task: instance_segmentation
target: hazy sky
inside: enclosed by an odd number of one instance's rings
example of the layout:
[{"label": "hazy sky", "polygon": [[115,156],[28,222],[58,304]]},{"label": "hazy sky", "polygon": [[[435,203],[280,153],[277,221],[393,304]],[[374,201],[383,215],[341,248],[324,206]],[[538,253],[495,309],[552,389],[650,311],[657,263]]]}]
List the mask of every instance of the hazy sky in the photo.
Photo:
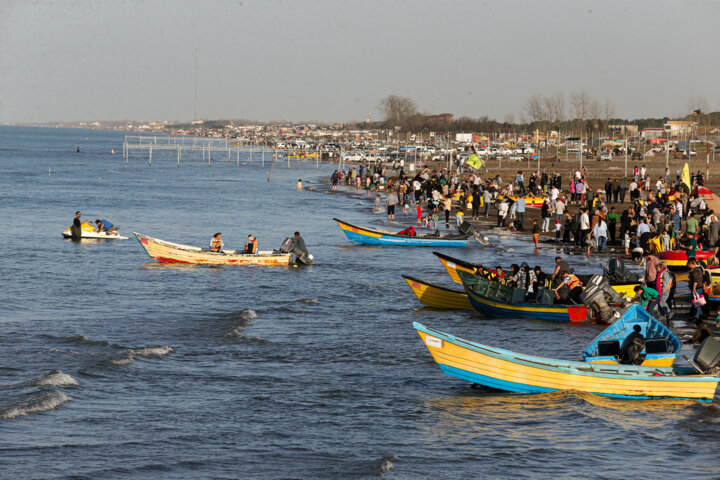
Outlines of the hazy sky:
[{"label": "hazy sky", "polygon": [[413,98],[422,111],[478,117],[484,115],[501,120],[511,113],[518,120],[527,98],[534,93],[547,95],[584,89],[595,99],[613,101],[617,115],[627,118],[686,114],[690,96],[703,96],[711,110],[720,109],[720,1],[564,1],[542,0],[514,1],[275,1],[86,1],[0,0],[0,122],[33,122],[73,120],[193,120],[195,48],[199,48],[198,117],[203,118],[245,118],[261,120],[344,121],[379,118],[378,100],[391,93]]}]

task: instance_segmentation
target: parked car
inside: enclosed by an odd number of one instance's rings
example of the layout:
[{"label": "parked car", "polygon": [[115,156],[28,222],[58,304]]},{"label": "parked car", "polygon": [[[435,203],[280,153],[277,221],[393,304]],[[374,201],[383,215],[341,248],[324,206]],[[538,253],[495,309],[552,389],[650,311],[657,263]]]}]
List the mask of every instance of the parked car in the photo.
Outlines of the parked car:
[{"label": "parked car", "polygon": [[608,161],[612,160],[612,154],[608,152],[603,152],[599,154],[597,158],[598,161]]}]

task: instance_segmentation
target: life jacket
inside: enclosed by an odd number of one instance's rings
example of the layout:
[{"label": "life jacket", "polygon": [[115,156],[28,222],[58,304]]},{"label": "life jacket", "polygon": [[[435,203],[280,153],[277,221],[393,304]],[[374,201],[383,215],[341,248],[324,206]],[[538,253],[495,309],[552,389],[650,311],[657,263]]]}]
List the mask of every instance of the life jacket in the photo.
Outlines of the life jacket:
[{"label": "life jacket", "polygon": [[210,245],[210,251],[213,252],[219,252],[222,246],[222,240],[213,238]]},{"label": "life jacket", "polygon": [[255,240],[253,241],[248,241],[246,245],[244,253],[248,254],[252,254],[256,253],[257,249],[257,241]]},{"label": "life jacket", "polygon": [[571,274],[567,277],[568,279],[567,285],[570,290],[578,286],[582,287],[582,283],[577,276]]}]

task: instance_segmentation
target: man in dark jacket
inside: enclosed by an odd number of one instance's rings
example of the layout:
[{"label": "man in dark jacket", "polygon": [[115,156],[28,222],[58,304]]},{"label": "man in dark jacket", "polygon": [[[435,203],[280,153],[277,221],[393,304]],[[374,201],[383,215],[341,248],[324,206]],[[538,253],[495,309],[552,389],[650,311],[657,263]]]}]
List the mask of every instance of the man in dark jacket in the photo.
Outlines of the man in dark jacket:
[{"label": "man in dark jacket", "polygon": [[82,225],[80,218],[81,218],[81,212],[77,211],[74,219],[73,220],[73,224],[71,228],[71,238],[74,240],[80,240],[82,236],[82,229],[81,225]]}]

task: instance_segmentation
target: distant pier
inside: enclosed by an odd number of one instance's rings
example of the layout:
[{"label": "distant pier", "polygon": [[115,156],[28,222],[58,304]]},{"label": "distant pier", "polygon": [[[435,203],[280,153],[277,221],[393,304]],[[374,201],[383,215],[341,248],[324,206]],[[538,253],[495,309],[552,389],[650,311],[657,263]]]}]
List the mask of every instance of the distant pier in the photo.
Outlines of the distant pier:
[{"label": "distant pier", "polygon": [[289,167],[291,159],[304,160],[315,160],[318,167],[323,154],[320,150],[284,149],[271,148],[264,146],[246,144],[239,140],[220,138],[188,136],[184,135],[152,136],[140,136],[126,135],[123,143],[122,154],[124,160],[129,163],[130,153],[138,153],[143,157],[147,156],[148,164],[152,166],[153,152],[175,152],[179,167],[184,155],[190,155],[190,159],[195,160],[199,157],[210,165],[212,160],[230,162],[234,160],[239,168],[241,162],[246,163],[253,161],[260,161],[264,167],[265,159],[274,160],[286,159]]}]

